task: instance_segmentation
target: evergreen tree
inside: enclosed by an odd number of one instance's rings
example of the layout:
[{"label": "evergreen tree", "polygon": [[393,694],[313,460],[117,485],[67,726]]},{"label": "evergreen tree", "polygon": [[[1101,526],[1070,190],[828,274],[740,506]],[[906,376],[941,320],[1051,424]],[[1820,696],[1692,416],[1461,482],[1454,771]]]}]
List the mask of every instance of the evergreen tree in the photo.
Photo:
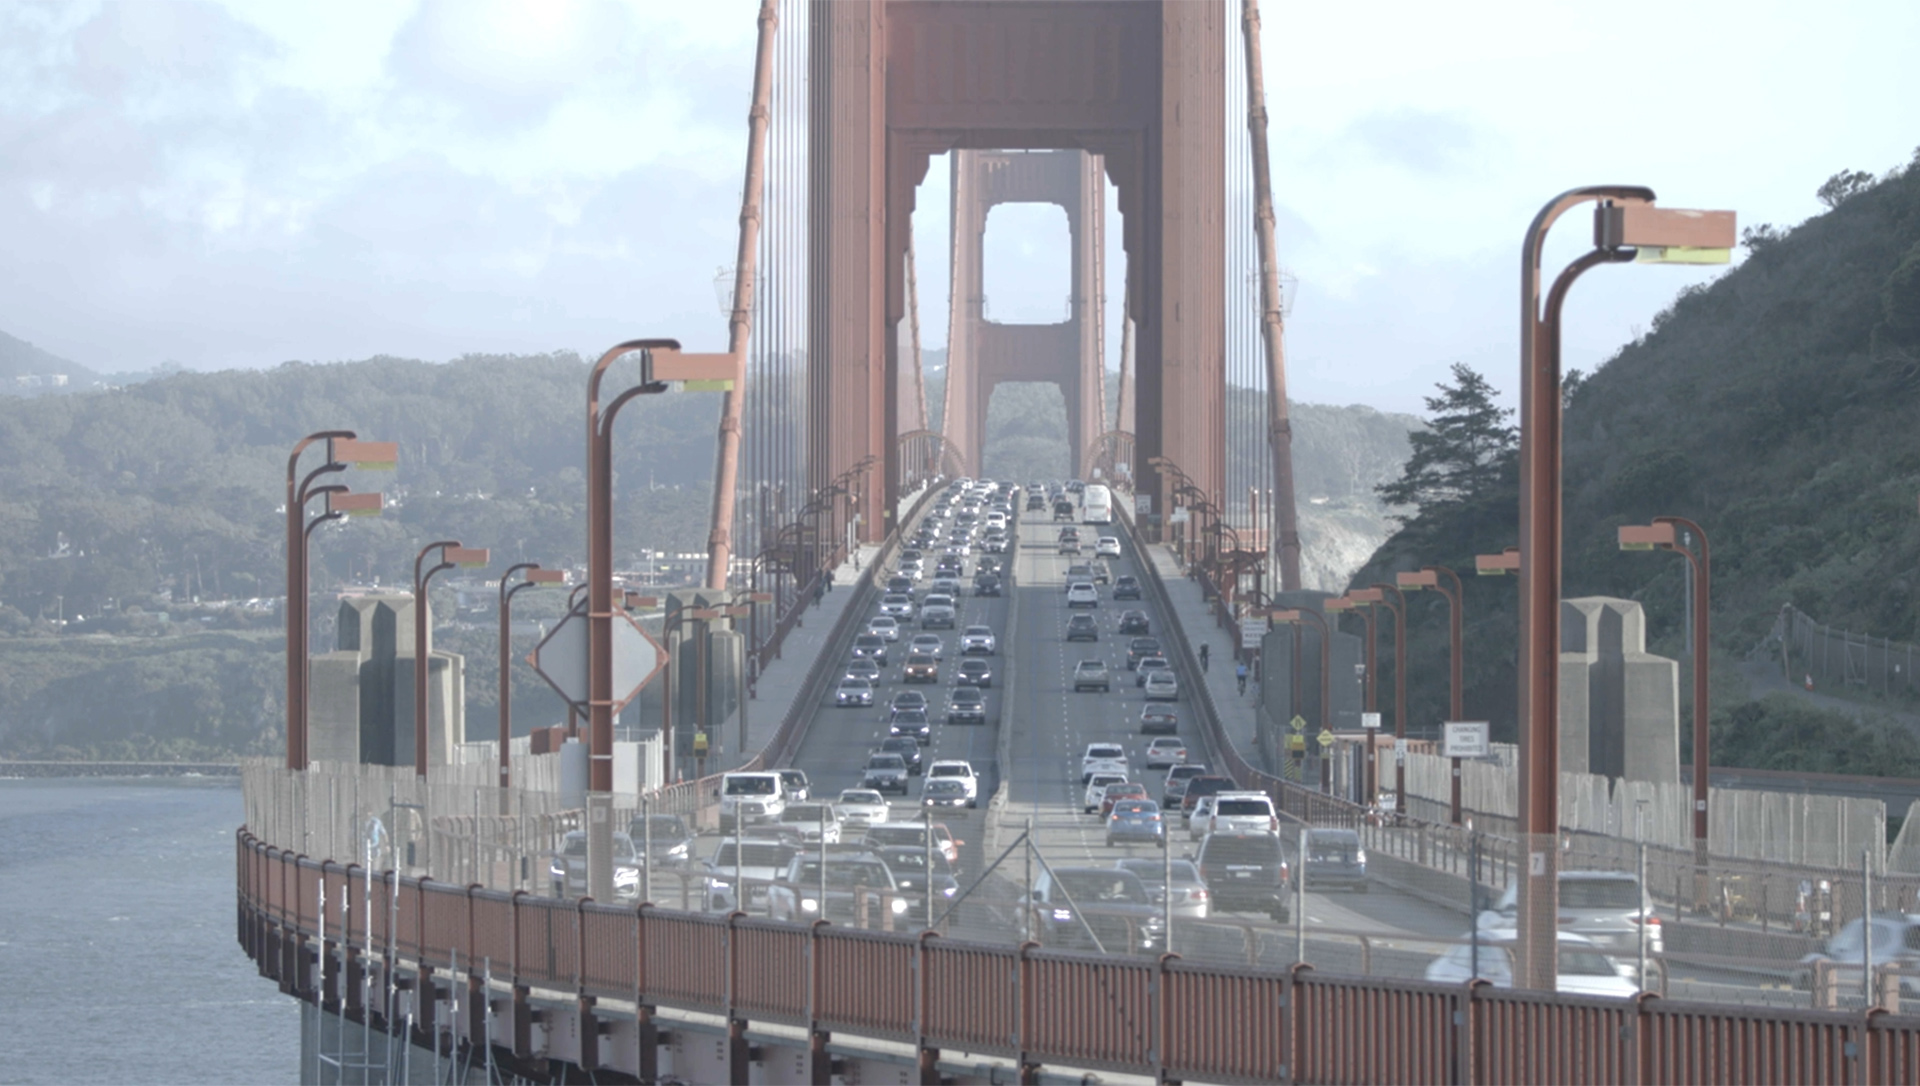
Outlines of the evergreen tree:
[{"label": "evergreen tree", "polygon": [[1453,382],[1436,385],[1439,393],[1424,400],[1430,413],[1427,430],[1410,433],[1411,454],[1399,479],[1376,488],[1382,499],[1392,505],[1413,510],[1401,516],[1403,525],[1486,495],[1498,485],[1517,452],[1518,431],[1512,420],[1513,411],[1494,403],[1495,390],[1483,377],[1463,363],[1452,365]]}]

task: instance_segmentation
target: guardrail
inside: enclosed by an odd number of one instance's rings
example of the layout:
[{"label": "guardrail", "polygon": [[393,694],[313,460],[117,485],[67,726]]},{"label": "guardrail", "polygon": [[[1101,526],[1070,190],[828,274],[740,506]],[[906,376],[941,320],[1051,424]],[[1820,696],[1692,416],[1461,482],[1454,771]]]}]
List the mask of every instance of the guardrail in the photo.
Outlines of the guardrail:
[{"label": "guardrail", "polygon": [[[527,995],[537,989],[572,1000],[590,1036],[600,1033],[595,1001],[633,1001],[646,1021],[658,1006],[723,1016],[743,1032],[750,1020],[856,1037],[1016,1059],[1029,1074],[1045,1063],[1215,1082],[1642,1082],[1705,1081],[1908,1082],[1920,1080],[1920,1016],[1677,1004],[1646,995],[1632,1001],[1496,990],[1481,982],[1460,986],[1319,976],[1310,967],[1270,970],[1192,965],[1173,955],[1132,959],[912,935],[598,904],[447,885],[309,859],[258,842],[243,831],[237,835],[237,938],[260,970],[295,997],[330,1005],[371,1026],[392,1030],[398,1023],[359,1001],[353,981],[363,970],[411,963],[424,987],[432,971],[465,977],[469,1014],[435,1025],[432,999],[412,1022],[431,1044],[491,1039],[518,1059],[529,1059],[536,1012]],[[617,1055],[592,1049],[594,1066],[619,1067]],[[486,1018],[494,1011],[511,1022],[496,1033]]]}]

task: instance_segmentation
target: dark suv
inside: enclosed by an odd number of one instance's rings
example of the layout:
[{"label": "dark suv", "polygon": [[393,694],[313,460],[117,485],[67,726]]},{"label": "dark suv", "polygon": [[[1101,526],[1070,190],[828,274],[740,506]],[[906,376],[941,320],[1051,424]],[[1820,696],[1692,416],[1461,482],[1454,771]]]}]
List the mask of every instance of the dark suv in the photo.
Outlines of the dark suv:
[{"label": "dark suv", "polygon": [[1083,613],[1071,616],[1067,624],[1065,638],[1069,642],[1078,640],[1097,641],[1099,637],[1098,628],[1092,615]]},{"label": "dark suv", "polygon": [[1133,575],[1123,575],[1115,579],[1113,586],[1112,597],[1116,600],[1141,600],[1141,587],[1138,578]]},{"label": "dark suv", "polygon": [[1203,841],[1195,860],[1212,897],[1213,907],[1220,910],[1266,912],[1276,923],[1290,920],[1290,875],[1278,837],[1270,834],[1210,834]]}]

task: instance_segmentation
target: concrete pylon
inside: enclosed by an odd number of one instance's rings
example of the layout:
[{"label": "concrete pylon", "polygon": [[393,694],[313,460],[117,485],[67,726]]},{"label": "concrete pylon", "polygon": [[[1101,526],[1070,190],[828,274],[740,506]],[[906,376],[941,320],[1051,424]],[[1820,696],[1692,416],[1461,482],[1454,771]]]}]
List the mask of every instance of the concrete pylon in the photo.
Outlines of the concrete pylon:
[{"label": "concrete pylon", "polygon": [[[1068,442],[1074,474],[1084,476],[1086,445],[1105,430],[1103,315],[1104,221],[1103,157],[1078,150],[1036,151],[957,150],[952,153],[952,270],[943,434],[972,475],[981,475],[986,411],[994,386],[1004,381],[1045,381],[1060,387],[1066,404]],[[983,250],[987,218],[993,206],[1005,203],[1051,203],[1066,211],[1071,239],[1070,297],[1063,299],[1063,321],[1045,324],[1004,324],[991,320],[984,304]]]}]

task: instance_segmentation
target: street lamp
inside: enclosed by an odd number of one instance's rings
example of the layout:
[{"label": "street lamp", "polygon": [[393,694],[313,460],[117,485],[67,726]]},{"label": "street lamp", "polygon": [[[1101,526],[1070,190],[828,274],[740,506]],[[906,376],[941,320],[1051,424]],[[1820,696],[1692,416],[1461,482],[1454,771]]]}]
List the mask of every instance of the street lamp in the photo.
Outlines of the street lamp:
[{"label": "street lamp", "polygon": [[[510,566],[500,577],[498,610],[499,632],[499,721],[498,744],[499,784],[503,792],[510,786],[510,761],[508,752],[510,737],[510,606],[513,595],[528,586],[564,584],[566,577],[565,570],[542,569],[537,563],[525,562]],[[515,573],[524,570],[527,574],[523,581],[509,588],[509,582]]]},{"label": "street lamp", "polygon": [[[1710,680],[1709,654],[1710,548],[1706,532],[1693,520],[1676,516],[1658,516],[1649,525],[1625,525],[1618,527],[1618,540],[1621,550],[1671,550],[1685,555],[1694,573],[1693,612],[1693,818],[1697,900],[1705,894],[1709,841],[1709,745]],[[1676,527],[1686,530],[1697,543],[1697,550],[1681,544],[1676,537]]]},{"label": "street lamp", "polygon": [[[1396,575],[1396,583],[1404,590],[1434,589],[1440,593],[1448,602],[1450,651],[1449,660],[1449,720],[1458,722],[1463,718],[1463,657],[1462,632],[1463,586],[1457,574],[1446,566],[1428,566],[1417,572],[1403,572]],[[1454,756],[1451,760],[1451,795],[1450,812],[1452,825],[1461,824],[1461,774],[1460,759]],[[1398,767],[1398,784],[1404,804],[1404,762]],[[1451,590],[1440,580],[1443,576],[1452,582]]]},{"label": "street lamp", "polygon": [[[345,493],[346,487],[312,488],[317,479],[356,466],[367,469],[391,468],[397,459],[397,443],[360,441],[352,430],[337,430],[312,433],[295,444],[288,460],[285,503],[286,573],[286,602],[285,606],[287,669],[287,768],[301,771],[308,765],[308,541],[311,529],[305,520],[306,504],[322,491],[329,496],[330,508],[323,520],[337,519],[332,508]],[[302,478],[298,469],[301,456],[311,444],[325,441],[326,461]],[[340,516],[379,512],[379,494],[355,495],[356,501],[339,507]]]},{"label": "street lamp", "polygon": [[[430,634],[428,588],[433,575],[456,566],[471,568],[483,567],[490,561],[490,554],[487,548],[467,548],[457,541],[437,541],[426,546],[417,555],[414,570],[414,724],[416,776],[424,781],[428,768],[428,724],[430,652]],[[428,555],[437,549],[440,553],[438,563],[423,572],[422,568]]]},{"label": "street lamp", "polygon": [[[1332,647],[1330,624],[1320,613],[1304,608],[1277,610],[1269,614],[1272,621],[1285,624],[1298,624],[1304,621],[1313,625],[1321,636],[1320,655],[1320,715],[1323,733],[1330,733],[1332,717],[1331,706],[1331,651]],[[1323,750],[1321,756],[1322,791],[1326,791],[1330,778],[1330,767]],[[1289,677],[1291,684],[1297,688],[1300,680],[1297,672]],[[1329,599],[1322,604],[1330,610],[1340,601]]]},{"label": "street lamp", "polygon": [[[1521,573],[1517,706],[1521,715],[1520,827],[1529,856],[1519,888],[1519,941],[1525,987],[1553,991],[1557,976],[1556,925],[1559,758],[1558,718],[1562,544],[1561,423],[1563,402],[1560,345],[1561,310],[1573,282],[1591,268],[1610,262],[1725,263],[1736,239],[1733,212],[1657,209],[1653,190],[1634,186],[1596,186],[1571,190],[1546,203],[1530,225],[1523,243],[1521,274],[1521,352],[1520,545],[1529,557]],[[1548,230],[1563,213],[1585,203],[1594,203],[1594,248],[1564,268],[1541,301],[1542,255]]]},{"label": "street lamp", "polygon": [[1395,709],[1396,815],[1402,815],[1405,809],[1404,760],[1402,749],[1406,735],[1407,708],[1406,693],[1407,654],[1406,635],[1406,602],[1403,594],[1395,584],[1377,583],[1371,589],[1381,594],[1383,602],[1393,615],[1395,623]]}]

